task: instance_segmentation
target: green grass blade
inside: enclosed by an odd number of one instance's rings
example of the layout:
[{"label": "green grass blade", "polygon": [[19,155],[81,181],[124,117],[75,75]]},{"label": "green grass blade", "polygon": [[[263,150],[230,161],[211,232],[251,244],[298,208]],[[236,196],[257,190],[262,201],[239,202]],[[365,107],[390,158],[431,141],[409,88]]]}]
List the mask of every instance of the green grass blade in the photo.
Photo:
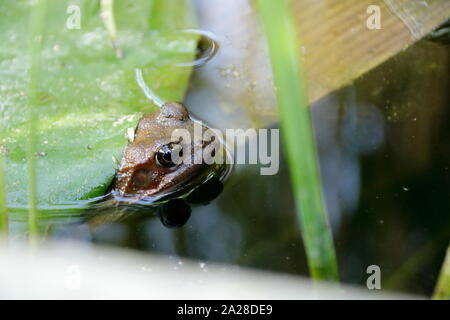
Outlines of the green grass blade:
[{"label": "green grass blade", "polygon": [[282,134],[289,165],[295,200],[311,276],[315,280],[338,280],[337,265],[332,236],[328,223],[326,209],[324,204],[311,117],[311,112],[306,95],[305,82],[302,72],[302,58],[294,24],[289,11],[287,0],[257,0],[258,7],[267,38],[275,83],[277,88],[277,96]]},{"label": "green grass blade", "polygon": [[40,0],[36,2],[31,10],[29,30],[29,52],[30,56],[29,61],[28,82],[27,95],[28,99],[27,104],[28,139],[27,150],[28,189],[28,206],[29,210],[28,223],[31,242],[35,242],[38,234],[38,222],[37,199],[36,195],[37,191],[36,171],[37,137],[37,121],[38,111],[36,110],[38,102],[38,95],[37,97],[39,71],[41,58],[42,44],[44,40],[45,19],[47,3],[47,0]]},{"label": "green grass blade", "polygon": [[436,286],[433,298],[439,300],[450,300],[450,245],[447,250],[447,252],[445,260],[442,267],[438,281],[436,285]]},{"label": "green grass blade", "polygon": [[0,144],[0,237],[7,237],[8,233],[8,216],[6,199],[5,177],[4,173],[5,167],[5,162],[4,155],[5,151]]}]

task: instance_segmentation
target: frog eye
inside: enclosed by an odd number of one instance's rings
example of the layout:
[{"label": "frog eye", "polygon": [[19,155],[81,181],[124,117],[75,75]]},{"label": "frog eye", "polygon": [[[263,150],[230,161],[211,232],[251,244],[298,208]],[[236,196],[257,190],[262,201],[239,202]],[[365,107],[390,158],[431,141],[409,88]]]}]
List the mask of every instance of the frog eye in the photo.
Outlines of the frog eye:
[{"label": "frog eye", "polygon": [[174,150],[174,144],[169,144],[162,146],[157,152],[155,158],[155,160],[158,166],[166,168],[170,168],[175,166],[176,164],[173,162],[172,157],[172,153]]}]

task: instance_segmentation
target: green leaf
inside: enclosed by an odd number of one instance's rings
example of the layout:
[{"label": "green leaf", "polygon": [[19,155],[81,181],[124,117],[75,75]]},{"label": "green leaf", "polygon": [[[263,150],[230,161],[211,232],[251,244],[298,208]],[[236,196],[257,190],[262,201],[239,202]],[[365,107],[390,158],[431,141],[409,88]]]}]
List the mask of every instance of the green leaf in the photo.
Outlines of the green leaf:
[{"label": "green leaf", "polygon": [[[135,81],[134,68],[142,68],[146,83],[164,100],[179,101],[183,99],[191,72],[190,68],[174,67],[176,63],[192,61],[195,56],[197,39],[193,36],[176,30],[195,27],[192,10],[185,0],[121,0],[115,2],[114,12],[117,26],[117,41],[123,51],[124,59],[118,59],[100,15],[100,2],[92,0],[51,0],[48,4],[40,63],[35,94],[38,102],[33,106],[37,124],[36,145],[37,201],[40,208],[58,204],[63,204],[103,194],[114,176],[117,166],[115,159],[120,160],[122,151],[127,142],[126,133],[129,128],[134,129],[141,115],[156,110],[155,106],[145,97]],[[27,50],[29,19],[33,1],[17,0],[3,0],[0,6],[0,82],[0,143],[6,148],[6,193],[9,208],[23,208],[27,206],[27,142],[30,137],[27,122],[27,100],[26,96],[29,54]],[[79,6],[81,14],[81,29],[69,29],[66,23],[73,13],[68,13],[69,4]],[[184,10],[167,10],[180,7]]]},{"label": "green leaf", "polygon": [[257,0],[258,9],[267,39],[276,88],[281,128],[289,166],[298,218],[300,223],[311,276],[314,280],[321,280],[338,281],[338,270],[332,235],[328,222],[328,218],[323,196],[315,139],[312,124],[311,110],[308,101],[304,74],[303,59],[297,39],[295,25],[289,9],[290,0]]}]

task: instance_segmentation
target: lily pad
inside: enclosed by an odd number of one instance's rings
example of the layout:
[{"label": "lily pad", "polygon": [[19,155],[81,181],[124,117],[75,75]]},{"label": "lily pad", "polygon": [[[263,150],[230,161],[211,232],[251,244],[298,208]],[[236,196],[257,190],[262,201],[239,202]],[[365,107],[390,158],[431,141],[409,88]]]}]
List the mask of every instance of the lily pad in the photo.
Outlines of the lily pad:
[{"label": "lily pad", "polygon": [[[134,74],[135,68],[142,68],[146,83],[164,100],[179,101],[183,99],[191,72],[190,68],[175,67],[176,63],[192,61],[195,56],[197,42],[195,37],[177,31],[195,27],[192,8],[183,0],[121,0],[115,2],[114,12],[118,31],[117,40],[123,51],[123,58],[117,58],[101,16],[100,2],[92,0],[49,0],[38,76],[37,93],[39,103],[33,106],[36,110],[38,127],[36,133],[37,197],[39,208],[68,203],[104,194],[114,175],[123,150],[127,142],[126,137],[127,130],[134,129],[141,115],[157,109],[143,94],[136,82]],[[28,129],[26,113],[27,108],[28,40],[29,16],[34,1],[14,0],[3,0],[0,6],[0,38],[2,42],[0,50],[0,142],[6,149],[6,191],[8,207],[15,208],[27,207],[27,142],[30,136]],[[67,23],[73,12],[67,8],[75,5],[81,10],[79,29]]]}]

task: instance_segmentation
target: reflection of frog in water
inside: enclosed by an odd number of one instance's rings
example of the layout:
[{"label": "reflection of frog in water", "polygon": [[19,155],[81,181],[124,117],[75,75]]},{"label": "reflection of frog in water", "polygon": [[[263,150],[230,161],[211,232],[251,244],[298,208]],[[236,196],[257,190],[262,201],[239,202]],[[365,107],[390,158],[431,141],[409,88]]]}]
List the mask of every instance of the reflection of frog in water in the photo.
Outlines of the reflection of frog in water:
[{"label": "reflection of frog in water", "polygon": [[[119,214],[116,209],[111,216],[102,214],[95,219],[100,223],[130,215],[131,211],[142,210],[149,207],[159,207],[158,211],[161,219],[166,226],[179,226],[185,223],[190,214],[190,208],[180,197],[192,203],[205,203],[210,201],[218,195],[222,190],[220,179],[225,171],[225,165],[216,163],[210,164],[205,163],[201,155],[206,154],[223,156],[225,151],[224,147],[218,139],[204,140],[202,135],[198,136],[194,135],[194,128],[195,122],[189,117],[189,113],[183,104],[174,102],[167,102],[162,105],[160,110],[143,116],[140,120],[134,136],[124,151],[120,167],[110,189],[115,202],[121,202],[123,209]],[[184,129],[190,134],[191,142],[180,140],[172,142],[172,135],[175,129]],[[173,162],[172,152],[177,152],[184,159],[197,157],[203,161],[199,163]],[[163,199],[160,205],[155,205],[155,201]],[[191,154],[182,154],[186,150],[191,150]],[[203,126],[203,130],[209,129]],[[190,142],[190,147],[186,144]]]}]

